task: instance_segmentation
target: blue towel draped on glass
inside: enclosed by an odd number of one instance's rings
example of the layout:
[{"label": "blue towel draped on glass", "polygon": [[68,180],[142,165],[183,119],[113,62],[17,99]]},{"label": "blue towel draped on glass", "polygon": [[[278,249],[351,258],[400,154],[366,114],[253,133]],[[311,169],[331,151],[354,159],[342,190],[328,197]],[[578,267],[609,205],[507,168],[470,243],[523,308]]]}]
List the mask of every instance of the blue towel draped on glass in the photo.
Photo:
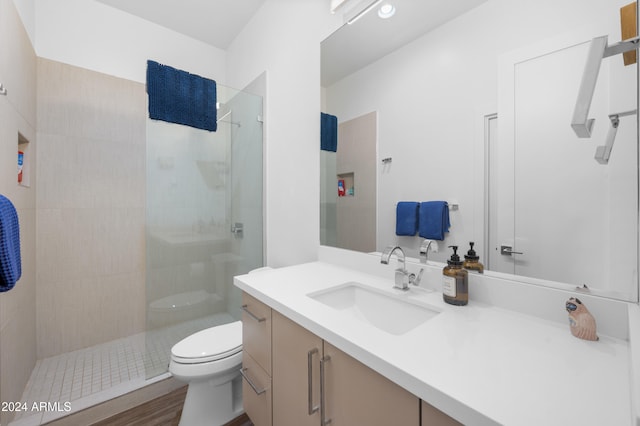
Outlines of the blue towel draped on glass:
[{"label": "blue towel draped on glass", "polygon": [[420,203],[419,212],[419,236],[424,238],[443,241],[446,233],[449,232],[450,224],[448,205],[446,201],[429,201]]},{"label": "blue towel draped on glass", "polygon": [[147,89],[149,101],[149,117],[152,119],[185,125],[196,128],[211,131],[217,131],[217,89],[215,80],[209,79],[148,60],[147,65]]},{"label": "blue towel draped on glass", "polygon": [[0,292],[5,292],[13,288],[21,276],[21,258],[20,247],[19,222],[17,212],[13,204],[5,197],[0,194]]},{"label": "blue towel draped on glass", "polygon": [[414,236],[418,229],[418,214],[419,202],[411,202],[403,201],[398,203],[396,209],[396,235],[401,236]]},{"label": "blue towel draped on glass", "polygon": [[337,117],[326,113],[321,113],[321,150],[336,152],[337,151],[338,127],[338,122]]}]

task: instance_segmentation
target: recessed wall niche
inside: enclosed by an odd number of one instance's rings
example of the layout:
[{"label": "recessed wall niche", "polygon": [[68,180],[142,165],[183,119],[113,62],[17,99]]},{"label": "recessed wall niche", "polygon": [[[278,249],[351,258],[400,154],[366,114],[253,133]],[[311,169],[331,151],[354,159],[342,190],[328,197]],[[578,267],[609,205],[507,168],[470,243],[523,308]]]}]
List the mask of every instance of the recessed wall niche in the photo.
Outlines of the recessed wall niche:
[{"label": "recessed wall niche", "polygon": [[31,144],[30,144],[29,140],[20,133],[18,133],[17,156],[17,181],[18,185],[26,187],[30,187],[30,177],[31,173],[30,166],[30,148]]},{"label": "recessed wall niche", "polygon": [[342,173],[337,175],[338,185],[338,197],[348,196],[352,196],[351,197],[355,195],[354,180],[354,173],[353,172],[349,173]]}]

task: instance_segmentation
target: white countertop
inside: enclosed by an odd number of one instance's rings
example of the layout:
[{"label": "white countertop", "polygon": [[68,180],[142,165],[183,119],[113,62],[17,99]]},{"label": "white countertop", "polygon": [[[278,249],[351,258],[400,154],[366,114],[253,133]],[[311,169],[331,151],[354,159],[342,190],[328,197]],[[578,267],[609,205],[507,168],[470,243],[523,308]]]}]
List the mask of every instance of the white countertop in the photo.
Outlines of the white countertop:
[{"label": "white countertop", "polygon": [[[596,342],[580,340],[571,335],[568,325],[523,314],[475,301],[471,292],[469,305],[461,307],[449,305],[443,302],[441,293],[413,287],[408,292],[392,289],[392,282],[378,276],[323,262],[304,264],[235,277],[235,285],[422,399],[465,424],[474,425],[619,425],[632,425],[629,342],[599,334],[600,340]],[[345,319],[343,314],[307,296],[308,293],[336,286],[351,281],[358,282],[433,306],[440,314],[403,335],[392,335],[363,322]]]}]

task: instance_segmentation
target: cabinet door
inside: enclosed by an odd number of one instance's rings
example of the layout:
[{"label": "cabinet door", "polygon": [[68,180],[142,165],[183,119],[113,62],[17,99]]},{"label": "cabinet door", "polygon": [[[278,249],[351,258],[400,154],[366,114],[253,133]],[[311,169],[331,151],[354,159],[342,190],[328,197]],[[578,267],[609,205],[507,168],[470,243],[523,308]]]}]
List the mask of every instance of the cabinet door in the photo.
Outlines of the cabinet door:
[{"label": "cabinet door", "polygon": [[256,299],[248,294],[243,292],[242,297],[242,303],[243,311],[242,315],[243,333],[243,349],[252,356],[255,361],[268,373],[271,373],[271,308]]},{"label": "cabinet door", "polygon": [[355,359],[324,341],[324,351],[325,365],[325,410],[326,420],[331,419],[331,426],[352,426],[356,425],[379,426],[400,425],[407,426],[420,426],[420,402],[418,398]]},{"label": "cabinet door", "polygon": [[421,426],[462,426],[462,424],[450,417],[446,414],[427,403],[422,400],[422,417]]},{"label": "cabinet door", "polygon": [[320,401],[319,390],[319,360],[322,354],[322,343],[321,339],[275,311],[273,311],[272,320],[272,383],[273,425],[282,426],[318,426],[320,421],[319,409],[309,415],[309,411],[319,405]]},{"label": "cabinet door", "polygon": [[271,392],[271,379],[268,374],[264,371],[250,355],[245,351],[243,354],[243,367],[242,371],[243,379],[243,384],[242,388],[243,396],[243,406],[247,415],[251,420],[254,426],[271,426],[272,422],[271,407],[272,409]]}]

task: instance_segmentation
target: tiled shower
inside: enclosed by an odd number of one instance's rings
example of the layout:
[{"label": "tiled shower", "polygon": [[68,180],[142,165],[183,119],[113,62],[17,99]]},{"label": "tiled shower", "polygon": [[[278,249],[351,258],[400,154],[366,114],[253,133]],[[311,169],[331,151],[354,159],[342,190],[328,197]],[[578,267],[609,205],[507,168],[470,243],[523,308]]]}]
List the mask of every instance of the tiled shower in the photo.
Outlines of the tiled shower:
[{"label": "tiled shower", "polygon": [[33,182],[37,182],[35,217],[36,231],[35,319],[37,359],[21,400],[28,403],[57,402],[56,410],[15,412],[14,424],[38,424],[122,394],[168,376],[167,369],[171,345],[195,331],[239,318],[239,295],[232,284],[232,276],[262,266],[262,98],[218,85],[219,119],[218,132],[212,133],[147,119],[145,85],[40,58],[37,62],[37,137],[33,147],[38,160]]}]

